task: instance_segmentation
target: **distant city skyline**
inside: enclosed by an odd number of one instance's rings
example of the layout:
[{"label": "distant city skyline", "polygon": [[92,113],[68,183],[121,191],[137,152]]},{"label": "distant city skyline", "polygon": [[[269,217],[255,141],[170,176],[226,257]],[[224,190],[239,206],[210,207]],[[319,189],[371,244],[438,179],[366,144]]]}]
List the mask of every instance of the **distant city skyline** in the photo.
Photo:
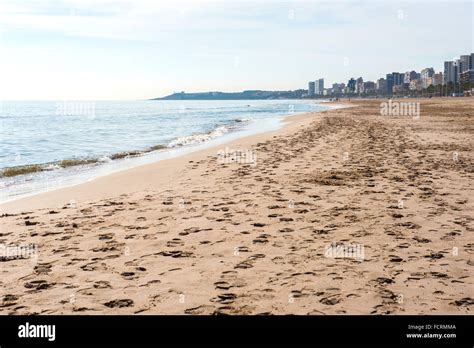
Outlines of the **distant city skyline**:
[{"label": "distant city skyline", "polygon": [[[458,58],[454,58],[450,61],[444,61],[444,69],[438,72],[432,67],[425,67],[419,72],[414,70],[403,72],[390,72],[374,81],[368,80],[364,80],[364,76],[359,76],[356,81],[353,75],[346,82],[335,83],[330,87],[324,87],[324,77],[308,83],[308,87],[307,92],[301,96],[306,97],[356,95],[374,96],[375,95],[408,95],[413,92],[416,96],[416,93],[435,86],[436,90],[432,89],[430,93],[434,95],[447,95],[448,93],[456,93],[465,92],[470,95],[473,94],[471,90],[474,84],[474,53],[460,54]],[[439,86],[447,86],[442,90]]]},{"label": "distant city skyline", "polygon": [[421,71],[432,66],[436,73],[444,71],[443,63],[473,51],[472,21],[472,1],[431,2],[427,1],[348,2],[305,1],[297,2],[265,1],[184,1],[74,0],[24,1],[0,0],[0,100],[122,100],[155,98],[180,91],[192,92],[213,91],[233,92],[252,89],[271,90],[294,90],[308,87],[308,81],[324,78],[325,87],[363,76],[365,81],[375,81],[391,72]]}]

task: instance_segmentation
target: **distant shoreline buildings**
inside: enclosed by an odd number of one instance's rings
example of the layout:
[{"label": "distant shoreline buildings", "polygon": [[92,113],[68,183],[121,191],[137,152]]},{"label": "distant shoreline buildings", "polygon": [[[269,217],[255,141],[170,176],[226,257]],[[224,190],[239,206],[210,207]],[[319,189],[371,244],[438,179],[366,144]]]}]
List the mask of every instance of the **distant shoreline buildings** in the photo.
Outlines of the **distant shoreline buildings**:
[{"label": "distant shoreline buildings", "polygon": [[324,79],[322,78],[309,82],[307,93],[303,95],[303,98],[336,97],[349,96],[418,96],[422,95],[431,96],[445,96],[474,95],[474,52],[469,55],[462,55],[457,59],[444,62],[444,71],[436,73],[433,67],[428,67],[418,72],[412,70],[404,73],[398,72],[387,73],[385,77],[379,78],[376,82],[372,81],[364,81],[362,77],[356,79],[352,77],[348,80],[347,84],[343,83],[335,83],[329,88],[324,88]]},{"label": "distant shoreline buildings", "polygon": [[308,84],[309,87],[308,92],[308,96],[312,97],[316,96],[320,96],[324,95],[324,79],[322,78],[315,81],[310,81]]}]

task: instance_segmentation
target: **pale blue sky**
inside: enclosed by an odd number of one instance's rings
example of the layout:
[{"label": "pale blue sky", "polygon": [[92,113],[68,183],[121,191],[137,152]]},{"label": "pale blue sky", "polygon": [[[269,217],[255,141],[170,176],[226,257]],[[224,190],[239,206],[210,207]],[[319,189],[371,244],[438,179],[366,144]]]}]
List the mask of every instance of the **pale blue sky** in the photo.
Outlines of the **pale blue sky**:
[{"label": "pale blue sky", "polygon": [[58,100],[103,99],[143,99],[166,95],[176,91],[239,91],[247,89],[287,90],[307,87],[308,81],[324,76],[327,85],[336,82],[347,82],[347,78],[363,76],[365,80],[374,80],[392,71],[420,70],[425,67],[433,67],[440,72],[444,61],[473,51],[473,6],[471,1],[290,1],[248,0],[226,1],[64,0],[0,0],[0,99]]}]

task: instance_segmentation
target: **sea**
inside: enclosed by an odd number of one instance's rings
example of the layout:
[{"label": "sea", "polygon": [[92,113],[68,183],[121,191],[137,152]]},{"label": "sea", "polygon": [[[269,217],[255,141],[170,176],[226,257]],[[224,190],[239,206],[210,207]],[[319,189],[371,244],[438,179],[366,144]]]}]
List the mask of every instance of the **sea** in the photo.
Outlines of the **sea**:
[{"label": "sea", "polygon": [[197,101],[146,100],[136,101],[0,101],[0,203],[47,191],[82,183],[107,174],[174,157],[227,142],[240,137],[276,130],[281,127],[284,116],[324,110],[333,107],[309,100],[251,100]]}]

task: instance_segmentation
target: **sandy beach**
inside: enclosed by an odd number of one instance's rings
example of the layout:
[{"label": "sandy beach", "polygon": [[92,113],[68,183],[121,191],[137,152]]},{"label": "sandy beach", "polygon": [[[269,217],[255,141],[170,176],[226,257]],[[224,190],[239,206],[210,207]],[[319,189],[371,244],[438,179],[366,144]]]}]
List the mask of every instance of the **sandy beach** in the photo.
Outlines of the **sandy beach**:
[{"label": "sandy beach", "polygon": [[[355,100],[343,103],[347,108],[287,117],[285,128],[277,131],[239,139],[217,147],[102,177],[83,184],[33,196],[0,205],[1,222],[0,241],[4,246],[36,246],[30,254],[0,257],[0,314],[411,314],[472,314],[474,299],[473,175],[474,169],[474,97],[413,100],[420,103],[420,116],[380,116],[380,103],[387,100]],[[253,153],[255,162],[231,161],[236,150]],[[229,157],[218,157],[223,150]]]}]

